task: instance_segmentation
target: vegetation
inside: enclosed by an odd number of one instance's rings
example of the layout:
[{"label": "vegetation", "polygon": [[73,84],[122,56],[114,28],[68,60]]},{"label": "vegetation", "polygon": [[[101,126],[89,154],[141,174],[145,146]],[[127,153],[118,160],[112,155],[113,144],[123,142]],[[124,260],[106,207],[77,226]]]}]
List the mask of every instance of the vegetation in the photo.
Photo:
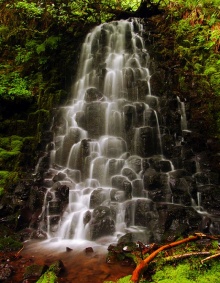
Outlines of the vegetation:
[{"label": "vegetation", "polygon": [[[81,44],[88,31],[96,25],[112,20],[122,19],[134,16],[148,18],[154,25],[152,39],[156,59],[161,62],[161,68],[169,72],[172,77],[172,91],[177,94],[190,105],[190,127],[207,136],[220,137],[220,7],[219,0],[76,0],[72,1],[64,0],[43,1],[31,0],[0,0],[0,110],[0,197],[4,196],[4,189],[8,183],[16,183],[19,173],[31,171],[46,142],[42,133],[49,127],[52,109],[68,99],[71,84],[77,66],[76,62]],[[150,270],[150,278],[144,278],[141,282],[169,283],[173,282],[190,283],[218,282],[220,270],[215,260],[202,264],[200,259],[184,259],[178,262],[172,262],[165,264],[161,257],[156,265],[152,263]],[[21,247],[5,234],[0,240],[0,249],[16,249]],[[37,282],[57,282],[57,276],[50,268]],[[131,275],[117,281],[119,283],[129,282]],[[20,204],[16,203],[16,214]],[[194,249],[191,244],[187,249]],[[12,195],[13,189],[16,185],[11,188]]]},{"label": "vegetation", "polygon": [[164,40],[164,47],[162,51],[162,58],[166,60],[169,57],[174,63],[174,67],[170,66],[177,77],[179,84],[177,89],[181,94],[181,98],[190,103],[192,110],[191,112],[193,123],[190,128],[200,131],[204,134],[204,129],[209,136],[211,134],[219,136],[220,132],[219,122],[220,112],[220,90],[219,86],[220,72],[220,22],[219,1],[198,0],[188,1],[178,0],[180,1],[170,1],[162,4],[165,11],[165,25],[162,21],[158,20],[165,30],[168,35],[169,44],[164,37],[164,34],[160,34]]},{"label": "vegetation", "polygon": [[[218,241],[214,240],[201,240],[203,241],[190,242],[178,246],[169,250],[161,252],[149,265],[147,270],[143,274],[143,278],[138,282],[143,283],[151,283],[149,282],[158,283],[206,283],[210,281],[216,283],[219,281],[220,269],[218,262],[219,261],[214,259],[204,260],[204,256],[208,259],[207,255],[198,254],[207,251],[212,255],[218,253],[219,254]],[[133,276],[129,275],[116,281],[118,283],[129,283],[133,282],[131,277]],[[141,255],[134,251],[132,257],[137,257],[135,260],[140,262],[140,256]],[[144,259],[148,258],[150,254],[145,254]],[[183,257],[183,254],[192,255],[188,257]],[[106,281],[103,283],[114,283],[111,281]],[[130,254],[126,255],[131,258]]]},{"label": "vegetation", "polygon": [[[219,282],[220,270],[219,265],[217,261],[209,265],[202,267],[200,263],[195,263],[195,260],[191,261],[173,265],[167,265],[162,268],[155,273],[152,277],[150,281],[148,280],[141,280],[140,283],[151,283],[149,282],[156,283],[206,283],[211,282],[215,283]],[[131,280],[131,275],[122,278],[115,282],[119,283],[131,283],[130,278]],[[113,283],[113,281],[107,281],[104,283]]]},{"label": "vegetation", "polygon": [[0,238],[0,251],[8,252],[11,251],[16,251],[22,248],[23,244],[20,242],[16,240],[11,237],[6,237],[4,238]]}]

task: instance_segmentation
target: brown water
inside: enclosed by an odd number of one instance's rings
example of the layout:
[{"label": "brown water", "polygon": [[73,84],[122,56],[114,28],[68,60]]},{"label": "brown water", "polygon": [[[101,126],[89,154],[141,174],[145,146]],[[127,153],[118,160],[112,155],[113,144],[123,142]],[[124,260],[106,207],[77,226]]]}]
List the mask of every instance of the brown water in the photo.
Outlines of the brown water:
[{"label": "brown water", "polygon": [[[71,245],[70,240],[66,243],[56,242],[52,243],[26,242],[24,248],[20,254],[21,258],[16,261],[16,265],[15,267],[16,271],[12,281],[7,282],[22,282],[23,274],[26,266],[33,264],[49,265],[58,260],[62,260],[65,267],[65,272],[59,278],[59,283],[63,282],[68,283],[102,283],[105,281],[114,281],[124,276],[131,274],[134,268],[130,266],[122,266],[119,264],[106,264],[107,246],[92,246],[94,252],[88,253],[85,252],[85,248],[88,247],[87,243]],[[68,252],[66,251],[67,243],[72,250]]]}]

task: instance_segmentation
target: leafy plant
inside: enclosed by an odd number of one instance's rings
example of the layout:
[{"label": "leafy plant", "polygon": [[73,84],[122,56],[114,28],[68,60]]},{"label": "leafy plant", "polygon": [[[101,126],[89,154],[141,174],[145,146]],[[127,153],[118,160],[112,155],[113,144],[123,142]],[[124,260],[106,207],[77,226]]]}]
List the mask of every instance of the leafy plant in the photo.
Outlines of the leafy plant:
[{"label": "leafy plant", "polygon": [[22,97],[26,99],[28,99],[32,96],[32,92],[29,88],[28,77],[26,77],[22,78],[19,72],[15,71],[14,72],[6,73],[1,73],[0,76],[1,83],[0,90],[0,97],[1,97],[7,100],[13,100],[17,97]]}]

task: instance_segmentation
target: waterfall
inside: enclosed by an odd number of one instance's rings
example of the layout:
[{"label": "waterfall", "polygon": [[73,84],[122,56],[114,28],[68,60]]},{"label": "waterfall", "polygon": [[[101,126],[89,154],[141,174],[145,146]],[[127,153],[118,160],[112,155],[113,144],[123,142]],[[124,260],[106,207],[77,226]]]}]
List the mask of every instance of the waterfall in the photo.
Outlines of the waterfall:
[{"label": "waterfall", "polygon": [[[130,232],[135,239],[146,241],[160,240],[164,232],[169,230],[172,234],[178,225],[190,225],[190,217],[200,223],[200,217],[196,210],[184,213],[187,220],[183,219],[181,212],[186,207],[192,208],[191,204],[194,196],[195,202],[198,195],[191,195],[192,180],[186,177],[189,171],[187,166],[192,165],[191,158],[187,164],[182,141],[191,133],[187,129],[185,107],[178,97],[170,99],[157,95],[151,85],[150,57],[144,43],[143,34],[143,26],[137,18],[124,21],[116,21],[98,26],[88,34],[83,45],[75,83],[72,88],[73,96],[71,104],[65,107],[61,107],[53,123],[54,138],[50,166],[45,179],[45,184],[47,191],[41,216],[41,226],[47,233],[49,237],[57,237],[63,239],[84,239],[94,241],[102,237],[110,236],[113,240]],[[190,177],[197,172],[191,169]],[[173,215],[173,220],[168,219],[169,215]]]}]

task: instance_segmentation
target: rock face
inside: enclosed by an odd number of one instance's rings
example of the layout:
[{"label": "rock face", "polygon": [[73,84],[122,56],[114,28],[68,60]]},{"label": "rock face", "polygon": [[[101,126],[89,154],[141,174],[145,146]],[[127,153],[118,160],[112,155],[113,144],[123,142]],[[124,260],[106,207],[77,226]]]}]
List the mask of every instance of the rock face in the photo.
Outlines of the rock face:
[{"label": "rock face", "polygon": [[[66,238],[97,240],[99,237],[127,234],[134,239],[147,242],[164,240],[170,237],[176,237],[197,231],[205,230],[210,233],[220,233],[220,200],[218,196],[219,188],[219,156],[213,154],[216,143],[213,139],[206,140],[203,136],[187,128],[187,115],[183,103],[176,94],[166,89],[167,77],[163,70],[157,70],[151,61],[142,37],[140,24],[133,20],[129,22],[113,23],[100,26],[88,37],[86,45],[88,49],[82,50],[82,58],[87,57],[86,61],[79,71],[79,79],[74,86],[74,104],[59,109],[55,114],[48,139],[47,150],[39,161],[35,182],[21,189],[21,185],[16,188],[16,194],[21,201],[25,200],[25,206],[21,213],[18,228],[30,227],[45,234]],[[134,40],[121,46],[117,39],[114,53],[111,49],[113,42],[108,46],[101,45],[113,38],[120,38],[123,43],[124,37]],[[138,32],[134,34],[134,25]]]}]

